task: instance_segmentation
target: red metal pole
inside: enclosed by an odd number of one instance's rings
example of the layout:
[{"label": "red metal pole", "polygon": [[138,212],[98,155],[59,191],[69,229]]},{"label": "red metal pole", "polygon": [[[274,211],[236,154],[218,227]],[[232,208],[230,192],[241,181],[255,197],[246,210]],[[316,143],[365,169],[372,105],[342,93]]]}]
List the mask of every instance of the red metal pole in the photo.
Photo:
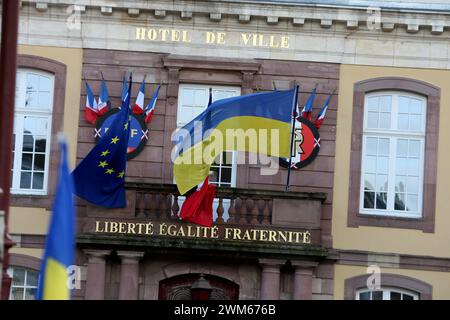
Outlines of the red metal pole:
[{"label": "red metal pole", "polygon": [[9,256],[8,252],[14,243],[10,238],[8,232],[10,193],[11,161],[12,153],[12,139],[14,112],[17,53],[18,19],[19,11],[19,0],[4,0],[2,6],[2,20],[1,43],[0,66],[0,210],[5,212],[4,221],[5,225],[4,234],[4,251],[2,277],[2,282],[1,299],[7,300],[9,295],[11,279],[6,272],[9,262]]}]

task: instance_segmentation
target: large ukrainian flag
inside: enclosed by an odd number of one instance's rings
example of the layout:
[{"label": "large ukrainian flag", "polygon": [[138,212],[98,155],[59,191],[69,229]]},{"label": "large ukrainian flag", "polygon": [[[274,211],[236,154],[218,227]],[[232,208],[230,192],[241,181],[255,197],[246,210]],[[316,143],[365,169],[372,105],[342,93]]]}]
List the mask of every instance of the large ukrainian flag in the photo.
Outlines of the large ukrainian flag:
[{"label": "large ukrainian flag", "polygon": [[73,264],[75,240],[75,210],[73,198],[73,182],[70,173],[67,158],[67,143],[60,141],[61,157],[55,198],[53,203],[51,220],[48,235],[46,241],[45,252],[39,276],[37,299],[52,300],[66,300],[70,299],[70,291],[68,283],[68,278],[67,267]]},{"label": "large ukrainian flag", "polygon": [[218,155],[225,150],[261,153],[269,156],[289,158],[291,125],[296,88],[291,90],[266,92],[246,95],[219,100],[213,103],[203,112],[193,120],[178,131],[175,137],[177,144],[173,169],[174,177],[180,193],[183,194],[204,181],[209,172],[211,164]]}]

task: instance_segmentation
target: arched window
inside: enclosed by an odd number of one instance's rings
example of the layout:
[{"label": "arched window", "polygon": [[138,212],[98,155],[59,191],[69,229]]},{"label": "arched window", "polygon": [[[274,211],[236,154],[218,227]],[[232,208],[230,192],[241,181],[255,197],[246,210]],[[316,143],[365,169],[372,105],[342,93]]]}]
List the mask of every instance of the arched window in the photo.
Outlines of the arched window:
[{"label": "arched window", "polygon": [[367,94],[365,98],[361,180],[360,213],[406,217],[422,217],[423,184],[426,116],[426,98],[406,92],[381,91]]},{"label": "arched window", "polygon": [[434,232],[435,218],[437,169],[437,154],[439,129],[440,89],[428,83],[414,79],[398,77],[383,77],[368,79],[355,83],[353,95],[352,125],[348,209],[348,227],[371,226],[417,229],[427,232]]},{"label": "arched window", "polygon": [[419,300],[419,294],[413,291],[397,288],[384,287],[377,290],[371,290],[365,289],[357,290],[356,295],[356,300]]},{"label": "arched window", "polygon": [[378,274],[377,287],[373,288],[369,287],[369,286],[375,285],[372,273],[360,275],[346,279],[344,285],[344,299],[347,300],[426,300],[432,300],[432,286],[427,283],[417,279],[397,274],[384,273]]},{"label": "arched window", "polygon": [[17,72],[16,85],[15,107],[13,141],[12,177],[11,188],[12,193],[19,194],[30,194],[43,195],[47,194],[48,179],[52,125],[52,119],[54,88],[54,75],[50,73],[32,69],[24,68],[19,68]]},{"label": "arched window", "polygon": [[27,268],[13,266],[8,269],[8,273],[12,280],[9,299],[12,300],[34,300],[36,295],[38,282],[38,272]]}]

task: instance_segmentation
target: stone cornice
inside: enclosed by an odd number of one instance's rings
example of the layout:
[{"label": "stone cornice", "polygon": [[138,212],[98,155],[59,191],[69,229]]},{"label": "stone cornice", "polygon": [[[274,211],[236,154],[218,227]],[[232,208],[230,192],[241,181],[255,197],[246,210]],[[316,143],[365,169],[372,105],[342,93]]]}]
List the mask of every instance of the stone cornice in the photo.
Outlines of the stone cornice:
[{"label": "stone cornice", "polygon": [[[225,16],[235,17],[238,22],[247,23],[254,19],[263,19],[267,25],[276,25],[283,20],[289,20],[293,26],[301,27],[308,22],[318,23],[323,28],[329,28],[336,24],[344,24],[348,30],[357,30],[362,26],[366,27],[368,18],[373,12],[361,7],[335,6],[322,6],[298,3],[265,2],[259,3],[252,1],[224,1],[210,0],[188,1],[182,0],[178,1],[156,0],[151,1],[145,0],[126,1],[96,0],[78,0],[75,7],[82,13],[89,9],[98,10],[98,15],[110,15],[116,11],[127,12],[130,18],[135,18],[145,15],[151,15],[155,17],[164,18],[171,13],[183,20],[190,20],[196,15],[207,15],[213,23],[219,21]],[[430,12],[417,10],[399,10],[390,8],[381,10],[380,28],[385,32],[391,32],[398,27],[409,33],[415,33],[422,29],[429,30],[431,34],[436,35],[442,34],[450,25],[450,13],[444,15],[444,11]],[[50,11],[53,6],[66,7],[73,6],[75,1],[63,0],[23,0],[20,4],[34,6],[38,12]]]}]

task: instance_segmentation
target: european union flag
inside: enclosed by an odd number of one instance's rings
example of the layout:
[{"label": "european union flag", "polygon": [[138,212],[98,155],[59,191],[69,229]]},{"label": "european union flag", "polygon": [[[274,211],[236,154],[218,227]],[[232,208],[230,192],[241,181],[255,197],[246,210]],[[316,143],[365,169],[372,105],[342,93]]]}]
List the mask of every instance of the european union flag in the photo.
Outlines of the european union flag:
[{"label": "european union flag", "polygon": [[130,75],[130,81],[128,91],[122,103],[121,110],[108,130],[102,137],[98,143],[82,161],[72,173],[75,187],[75,194],[91,203],[104,207],[111,208],[122,208],[126,206],[125,188],[124,185],[127,155],[127,151],[130,129],[130,99],[131,85],[132,81]]},{"label": "european union flag", "polygon": [[52,208],[52,216],[48,234],[46,241],[44,257],[42,263],[39,278],[38,290],[36,299],[55,300],[65,300],[70,299],[70,290],[68,286],[68,275],[67,268],[73,264],[75,245],[75,210],[73,198],[73,182],[70,175],[67,158],[67,147],[64,141],[60,141],[61,159],[58,176],[57,191]]}]

